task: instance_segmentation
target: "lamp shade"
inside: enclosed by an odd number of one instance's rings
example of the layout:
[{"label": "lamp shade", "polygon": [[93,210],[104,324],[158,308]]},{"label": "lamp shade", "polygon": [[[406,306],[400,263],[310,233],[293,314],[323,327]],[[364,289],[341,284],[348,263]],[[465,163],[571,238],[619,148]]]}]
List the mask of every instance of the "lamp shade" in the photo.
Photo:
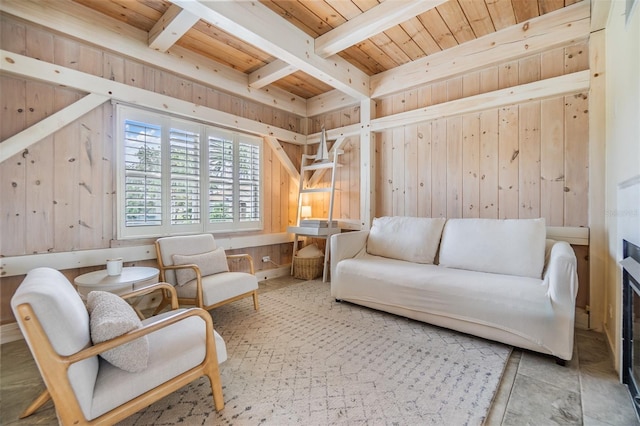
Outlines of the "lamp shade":
[{"label": "lamp shade", "polygon": [[312,212],[311,208],[312,207],[307,205],[301,207],[301,215],[299,215],[303,218],[307,218],[311,217]]}]

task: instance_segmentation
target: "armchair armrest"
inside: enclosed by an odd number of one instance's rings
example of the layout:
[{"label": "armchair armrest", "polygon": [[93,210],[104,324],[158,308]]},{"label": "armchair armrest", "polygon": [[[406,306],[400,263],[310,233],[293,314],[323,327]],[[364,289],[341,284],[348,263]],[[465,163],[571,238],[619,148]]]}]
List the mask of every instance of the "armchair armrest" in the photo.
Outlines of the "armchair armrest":
[{"label": "armchair armrest", "polygon": [[[186,310],[178,312],[172,315],[124,334],[113,339],[96,344],[69,356],[61,357],[61,361],[69,365],[90,358],[106,351],[122,345],[149,334],[190,317],[199,316],[206,324],[207,330],[206,337],[207,341],[214,339],[213,328],[213,323],[210,314],[202,308],[191,308]],[[213,344],[215,348],[215,340]]]},{"label": "armchair armrest", "polygon": [[366,242],[369,234],[369,230],[361,230],[341,233],[332,235],[330,243],[331,245],[331,271],[335,271],[337,263],[341,260],[354,257],[366,247]]},{"label": "armchair armrest", "polygon": [[575,299],[577,295],[578,287],[577,266],[577,262],[574,251],[568,243],[563,241],[556,241],[553,245],[549,257],[549,262],[543,278],[548,285],[548,295],[550,296],[552,303],[560,306],[564,308],[570,308],[569,315],[573,316],[575,309]]},{"label": "armchair armrest", "polygon": [[174,310],[179,308],[177,293],[175,289],[171,284],[164,282],[153,284],[134,291],[128,292],[120,295],[120,297],[126,300],[135,297],[146,295],[158,290],[167,291],[171,296],[171,309]]}]

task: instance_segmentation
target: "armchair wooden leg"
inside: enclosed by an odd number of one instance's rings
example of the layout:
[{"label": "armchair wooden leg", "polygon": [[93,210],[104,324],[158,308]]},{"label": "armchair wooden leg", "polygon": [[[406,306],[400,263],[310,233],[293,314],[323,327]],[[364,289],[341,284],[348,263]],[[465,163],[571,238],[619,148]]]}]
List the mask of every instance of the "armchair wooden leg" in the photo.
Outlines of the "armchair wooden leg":
[{"label": "armchair wooden leg", "polygon": [[254,308],[256,311],[259,310],[258,294],[257,290],[254,290],[253,294],[253,298]]},{"label": "armchair wooden leg", "polygon": [[50,395],[47,389],[45,389],[27,408],[19,417],[21,419],[25,418],[31,415],[35,412],[47,402],[51,399]]},{"label": "armchair wooden leg", "polygon": [[224,398],[220,378],[219,374],[211,373],[207,374],[211,385],[214,403],[215,408],[218,412],[224,409]]}]

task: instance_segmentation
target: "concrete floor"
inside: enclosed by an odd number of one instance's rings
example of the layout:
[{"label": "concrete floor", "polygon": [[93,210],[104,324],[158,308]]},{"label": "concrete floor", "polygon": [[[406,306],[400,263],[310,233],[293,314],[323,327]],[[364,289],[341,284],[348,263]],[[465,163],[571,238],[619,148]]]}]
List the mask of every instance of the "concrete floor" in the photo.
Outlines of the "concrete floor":
[{"label": "concrete floor", "polygon": [[[593,425],[639,425],[625,387],[619,383],[618,376],[613,367],[603,335],[591,331],[576,330],[574,357],[565,367],[557,366],[553,358],[527,351],[514,350],[507,365],[491,410],[485,425],[552,425],[558,424]],[[18,416],[43,389],[42,381],[24,341],[17,341],[2,345],[0,355],[0,425],[19,425],[56,424],[56,419],[52,403],[48,403],[28,419],[19,420]],[[260,292],[273,290],[300,280],[290,277],[284,277],[260,282]]]}]

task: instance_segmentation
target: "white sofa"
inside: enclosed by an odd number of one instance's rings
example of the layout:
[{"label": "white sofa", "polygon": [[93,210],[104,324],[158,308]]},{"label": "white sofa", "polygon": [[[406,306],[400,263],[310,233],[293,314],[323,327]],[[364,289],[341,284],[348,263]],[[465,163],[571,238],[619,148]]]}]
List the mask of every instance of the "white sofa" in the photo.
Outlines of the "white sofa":
[{"label": "white sofa", "polygon": [[578,286],[575,254],[567,242],[547,240],[544,219],[515,219],[511,220],[419,218],[413,217],[383,217],[374,219],[370,231],[356,231],[333,235],[331,239],[331,294],[337,300],[346,301],[557,357],[560,361],[572,359],[573,347],[575,303]]}]

